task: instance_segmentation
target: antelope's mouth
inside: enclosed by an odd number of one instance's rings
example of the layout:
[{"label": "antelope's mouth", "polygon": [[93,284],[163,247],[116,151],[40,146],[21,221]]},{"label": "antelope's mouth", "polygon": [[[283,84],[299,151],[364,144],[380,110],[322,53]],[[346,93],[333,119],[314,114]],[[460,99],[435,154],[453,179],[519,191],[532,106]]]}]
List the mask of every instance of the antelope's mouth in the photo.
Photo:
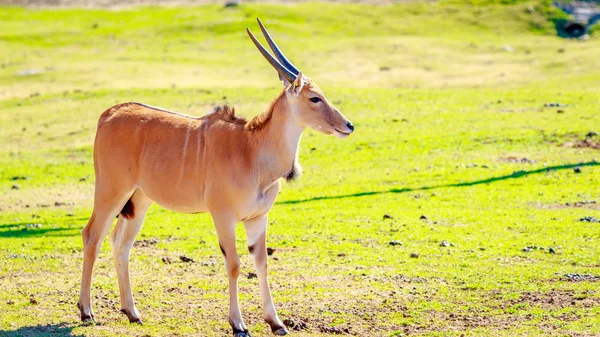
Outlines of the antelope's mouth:
[{"label": "antelope's mouth", "polygon": [[338,138],[343,139],[348,137],[352,132],[350,131],[351,132],[346,131],[342,131],[336,128],[333,128],[334,131],[331,134],[337,137]]},{"label": "antelope's mouth", "polygon": [[343,131],[336,128],[334,128],[335,131],[341,134],[345,135],[349,135],[353,132],[351,131]]},{"label": "antelope's mouth", "polygon": [[324,133],[331,135],[333,135],[339,138],[345,138],[349,136],[354,131],[353,128],[351,128],[347,126],[346,127],[342,126],[338,123],[334,123],[329,121],[327,121],[330,127],[329,131]]}]

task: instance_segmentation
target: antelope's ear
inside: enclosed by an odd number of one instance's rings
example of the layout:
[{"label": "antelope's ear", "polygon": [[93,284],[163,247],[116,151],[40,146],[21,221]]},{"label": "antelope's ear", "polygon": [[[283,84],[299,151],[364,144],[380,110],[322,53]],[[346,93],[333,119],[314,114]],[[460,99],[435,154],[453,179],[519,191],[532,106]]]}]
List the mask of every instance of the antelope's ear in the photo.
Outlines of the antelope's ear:
[{"label": "antelope's ear", "polygon": [[304,77],[302,72],[300,71],[297,76],[295,80],[290,84],[289,89],[292,94],[296,97],[300,94],[306,81],[305,77]]},{"label": "antelope's ear", "polygon": [[286,88],[291,84],[285,77],[284,77],[280,74],[279,73],[279,78],[282,83],[285,89]]}]

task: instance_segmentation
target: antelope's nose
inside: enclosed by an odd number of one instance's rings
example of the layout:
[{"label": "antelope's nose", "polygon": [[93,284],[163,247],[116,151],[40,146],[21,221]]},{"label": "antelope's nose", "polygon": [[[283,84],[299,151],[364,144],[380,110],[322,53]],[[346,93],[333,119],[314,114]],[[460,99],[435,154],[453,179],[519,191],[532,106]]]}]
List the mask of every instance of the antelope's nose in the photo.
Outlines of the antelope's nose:
[{"label": "antelope's nose", "polygon": [[352,122],[348,121],[347,123],[347,127],[352,131],[354,131],[354,126]]}]

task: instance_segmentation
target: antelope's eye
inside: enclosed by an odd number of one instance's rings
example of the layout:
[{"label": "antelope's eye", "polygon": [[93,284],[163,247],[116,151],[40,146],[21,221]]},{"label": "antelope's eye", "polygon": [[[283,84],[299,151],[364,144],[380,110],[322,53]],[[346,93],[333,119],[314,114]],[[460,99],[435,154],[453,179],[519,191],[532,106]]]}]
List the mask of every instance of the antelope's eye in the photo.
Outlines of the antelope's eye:
[{"label": "antelope's eye", "polygon": [[311,100],[310,101],[314,103],[318,103],[318,102],[322,101],[321,98],[317,97],[313,97],[309,99]]}]

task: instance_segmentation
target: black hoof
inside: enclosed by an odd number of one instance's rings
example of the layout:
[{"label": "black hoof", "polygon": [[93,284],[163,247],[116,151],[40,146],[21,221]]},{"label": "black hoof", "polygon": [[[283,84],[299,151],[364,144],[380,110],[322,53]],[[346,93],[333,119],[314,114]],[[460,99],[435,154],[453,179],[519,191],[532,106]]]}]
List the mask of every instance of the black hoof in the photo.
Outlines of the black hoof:
[{"label": "black hoof", "polygon": [[82,308],[79,303],[77,303],[77,307],[80,311],[80,318],[83,323],[87,324],[91,324],[96,323],[95,319],[93,314],[88,315],[83,312]]},{"label": "black hoof", "polygon": [[234,329],[233,332],[233,336],[236,337],[252,337],[247,329],[242,330]]},{"label": "black hoof", "polygon": [[137,318],[133,319],[129,319],[130,323],[133,324],[143,325],[143,321],[141,319]]},{"label": "black hoof", "polygon": [[282,336],[289,335],[289,331],[284,327],[280,327],[282,328],[277,328],[272,330],[273,334],[277,336]]},{"label": "black hoof", "polygon": [[127,316],[130,323],[135,323],[141,325],[143,325],[143,320],[142,322],[141,318],[133,316],[126,310],[124,309],[122,309],[119,311]]}]

